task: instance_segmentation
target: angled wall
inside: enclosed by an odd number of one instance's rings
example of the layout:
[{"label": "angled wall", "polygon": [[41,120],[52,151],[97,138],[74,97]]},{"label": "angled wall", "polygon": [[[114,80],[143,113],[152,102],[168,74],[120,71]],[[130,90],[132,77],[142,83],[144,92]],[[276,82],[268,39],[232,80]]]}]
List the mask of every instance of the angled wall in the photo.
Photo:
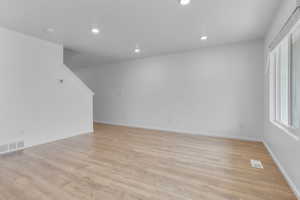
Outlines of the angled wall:
[{"label": "angled wall", "polygon": [[17,140],[24,140],[26,147],[35,145],[84,133],[88,133],[93,131],[93,127],[92,106],[93,96],[92,92],[85,88],[63,64],[63,47],[58,45],[2,28],[0,28],[0,123],[0,145]]}]

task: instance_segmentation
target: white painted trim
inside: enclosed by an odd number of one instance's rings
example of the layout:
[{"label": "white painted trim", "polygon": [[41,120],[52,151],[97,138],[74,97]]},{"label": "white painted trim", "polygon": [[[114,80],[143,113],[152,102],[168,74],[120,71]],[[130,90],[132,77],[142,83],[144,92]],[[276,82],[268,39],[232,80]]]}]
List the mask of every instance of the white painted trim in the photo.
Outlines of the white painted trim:
[{"label": "white painted trim", "polygon": [[30,145],[26,145],[26,139],[24,143],[25,144],[24,148],[16,150],[17,151],[12,151],[4,153],[5,154],[0,154],[1,155],[8,154],[14,152],[25,150],[25,149],[41,145],[50,143],[61,140],[66,139],[77,136],[86,134],[90,134],[94,132],[94,130],[91,130],[87,131],[83,131],[71,134],[71,135],[60,137],[58,137],[54,139],[49,139],[45,140],[45,141]]},{"label": "white painted trim", "polygon": [[20,148],[12,151],[1,152],[0,155],[10,154],[13,153],[21,151],[25,149],[27,147],[22,147],[24,148]]},{"label": "white painted trim", "polygon": [[298,141],[299,139],[299,137],[293,132],[295,132],[293,128],[291,128],[287,127],[279,122],[272,120],[270,120],[271,123],[283,131],[289,136],[293,138],[293,139]]},{"label": "white painted trim", "polygon": [[43,142],[31,145],[27,145],[27,147],[25,142],[25,149],[28,148],[33,147],[39,145],[46,144],[61,140],[70,138],[76,136],[88,134],[90,134],[94,132],[93,130],[88,130],[90,131],[82,131],[71,134],[67,136],[59,137],[58,137],[54,139],[50,139],[43,141]]},{"label": "white painted trim", "polygon": [[195,132],[188,132],[184,130],[172,129],[161,128],[148,126],[144,126],[136,125],[121,123],[112,122],[104,121],[94,120],[95,123],[99,123],[117,126],[123,126],[131,128],[138,128],[152,130],[170,132],[182,134],[186,134],[203,136],[214,137],[230,139],[242,140],[247,141],[258,142],[262,142],[262,140],[254,138],[245,137],[233,136],[228,136],[217,134],[210,134],[203,131]]},{"label": "white painted trim", "polygon": [[269,145],[264,141],[263,142],[264,144],[274,161],[285,178],[288,184],[292,190],[295,194],[298,200],[300,200],[300,189],[299,191],[296,185],[291,179],[286,171],[279,161],[275,155],[272,151]]}]

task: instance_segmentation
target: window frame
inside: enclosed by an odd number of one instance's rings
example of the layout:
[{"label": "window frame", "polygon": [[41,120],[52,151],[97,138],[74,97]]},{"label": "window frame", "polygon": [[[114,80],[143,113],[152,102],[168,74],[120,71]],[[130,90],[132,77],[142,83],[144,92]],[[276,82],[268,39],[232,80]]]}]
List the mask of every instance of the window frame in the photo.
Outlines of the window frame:
[{"label": "window frame", "polygon": [[[269,120],[275,125],[297,140],[299,140],[299,128],[295,128],[293,125],[293,104],[292,106],[293,90],[292,66],[293,52],[293,33],[298,29],[300,29],[300,19],[294,26],[291,30],[280,42],[276,47],[269,52],[269,102]],[[280,82],[282,73],[281,75],[282,56],[281,54],[283,50],[283,45],[287,45],[287,58],[288,70],[287,75],[288,73],[287,98],[287,110],[288,114],[287,119],[287,124],[282,122],[281,117],[282,109],[280,99],[281,101],[281,86],[282,86]]]}]

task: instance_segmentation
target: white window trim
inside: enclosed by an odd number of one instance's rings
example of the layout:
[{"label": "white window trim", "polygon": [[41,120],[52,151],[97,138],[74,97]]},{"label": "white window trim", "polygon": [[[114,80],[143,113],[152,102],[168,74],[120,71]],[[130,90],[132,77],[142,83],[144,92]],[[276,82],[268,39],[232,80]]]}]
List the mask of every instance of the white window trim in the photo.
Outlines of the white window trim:
[{"label": "white window trim", "polygon": [[278,128],[285,132],[287,134],[294,139],[298,141],[299,140],[299,136],[297,136],[296,132],[295,134],[295,129],[291,127],[285,125],[279,122],[274,120],[270,120],[270,122]]},{"label": "white window trim", "polygon": [[[273,98],[269,100],[270,107],[269,118],[270,122],[278,128],[285,132],[285,133],[291,137],[296,140],[299,140],[300,138],[295,128],[289,125],[284,124],[281,122],[277,120],[280,115],[280,109],[278,109],[278,106],[280,102],[277,102],[280,98],[277,97],[277,89],[278,79],[277,74],[278,72],[277,59],[279,59],[279,51],[281,50],[273,50],[269,52],[269,55],[270,55],[276,51],[276,58],[275,66],[270,64],[275,61],[274,60],[271,62],[270,58],[271,59],[275,59],[271,56],[269,56],[269,60],[268,62],[269,64],[269,98]],[[290,52],[291,50],[291,46],[292,42],[291,38],[293,33],[300,25],[300,19],[288,33],[284,39],[288,38],[289,42],[289,50]],[[292,125],[292,109],[291,100],[292,102],[291,95],[291,90],[289,89],[289,104],[288,102],[289,116],[288,123]],[[291,58],[289,58],[289,76],[291,77],[291,66],[290,64]],[[290,77],[289,80],[289,88],[291,87],[291,79]],[[292,54],[289,52],[289,56],[290,55]]]}]

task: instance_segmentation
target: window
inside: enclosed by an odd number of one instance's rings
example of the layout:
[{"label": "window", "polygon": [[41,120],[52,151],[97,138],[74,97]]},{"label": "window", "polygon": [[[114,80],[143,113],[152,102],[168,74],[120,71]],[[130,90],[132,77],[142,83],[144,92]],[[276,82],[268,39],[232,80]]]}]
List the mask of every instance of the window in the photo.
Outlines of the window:
[{"label": "window", "polygon": [[299,131],[300,125],[300,26],[294,28],[270,53],[270,91],[270,120],[280,126],[292,133],[298,135],[297,131]]},{"label": "window", "polygon": [[291,74],[291,92],[292,100],[291,98],[292,108],[292,123],[294,128],[300,128],[300,28],[298,28],[292,35],[292,44],[291,59],[292,57]]}]

